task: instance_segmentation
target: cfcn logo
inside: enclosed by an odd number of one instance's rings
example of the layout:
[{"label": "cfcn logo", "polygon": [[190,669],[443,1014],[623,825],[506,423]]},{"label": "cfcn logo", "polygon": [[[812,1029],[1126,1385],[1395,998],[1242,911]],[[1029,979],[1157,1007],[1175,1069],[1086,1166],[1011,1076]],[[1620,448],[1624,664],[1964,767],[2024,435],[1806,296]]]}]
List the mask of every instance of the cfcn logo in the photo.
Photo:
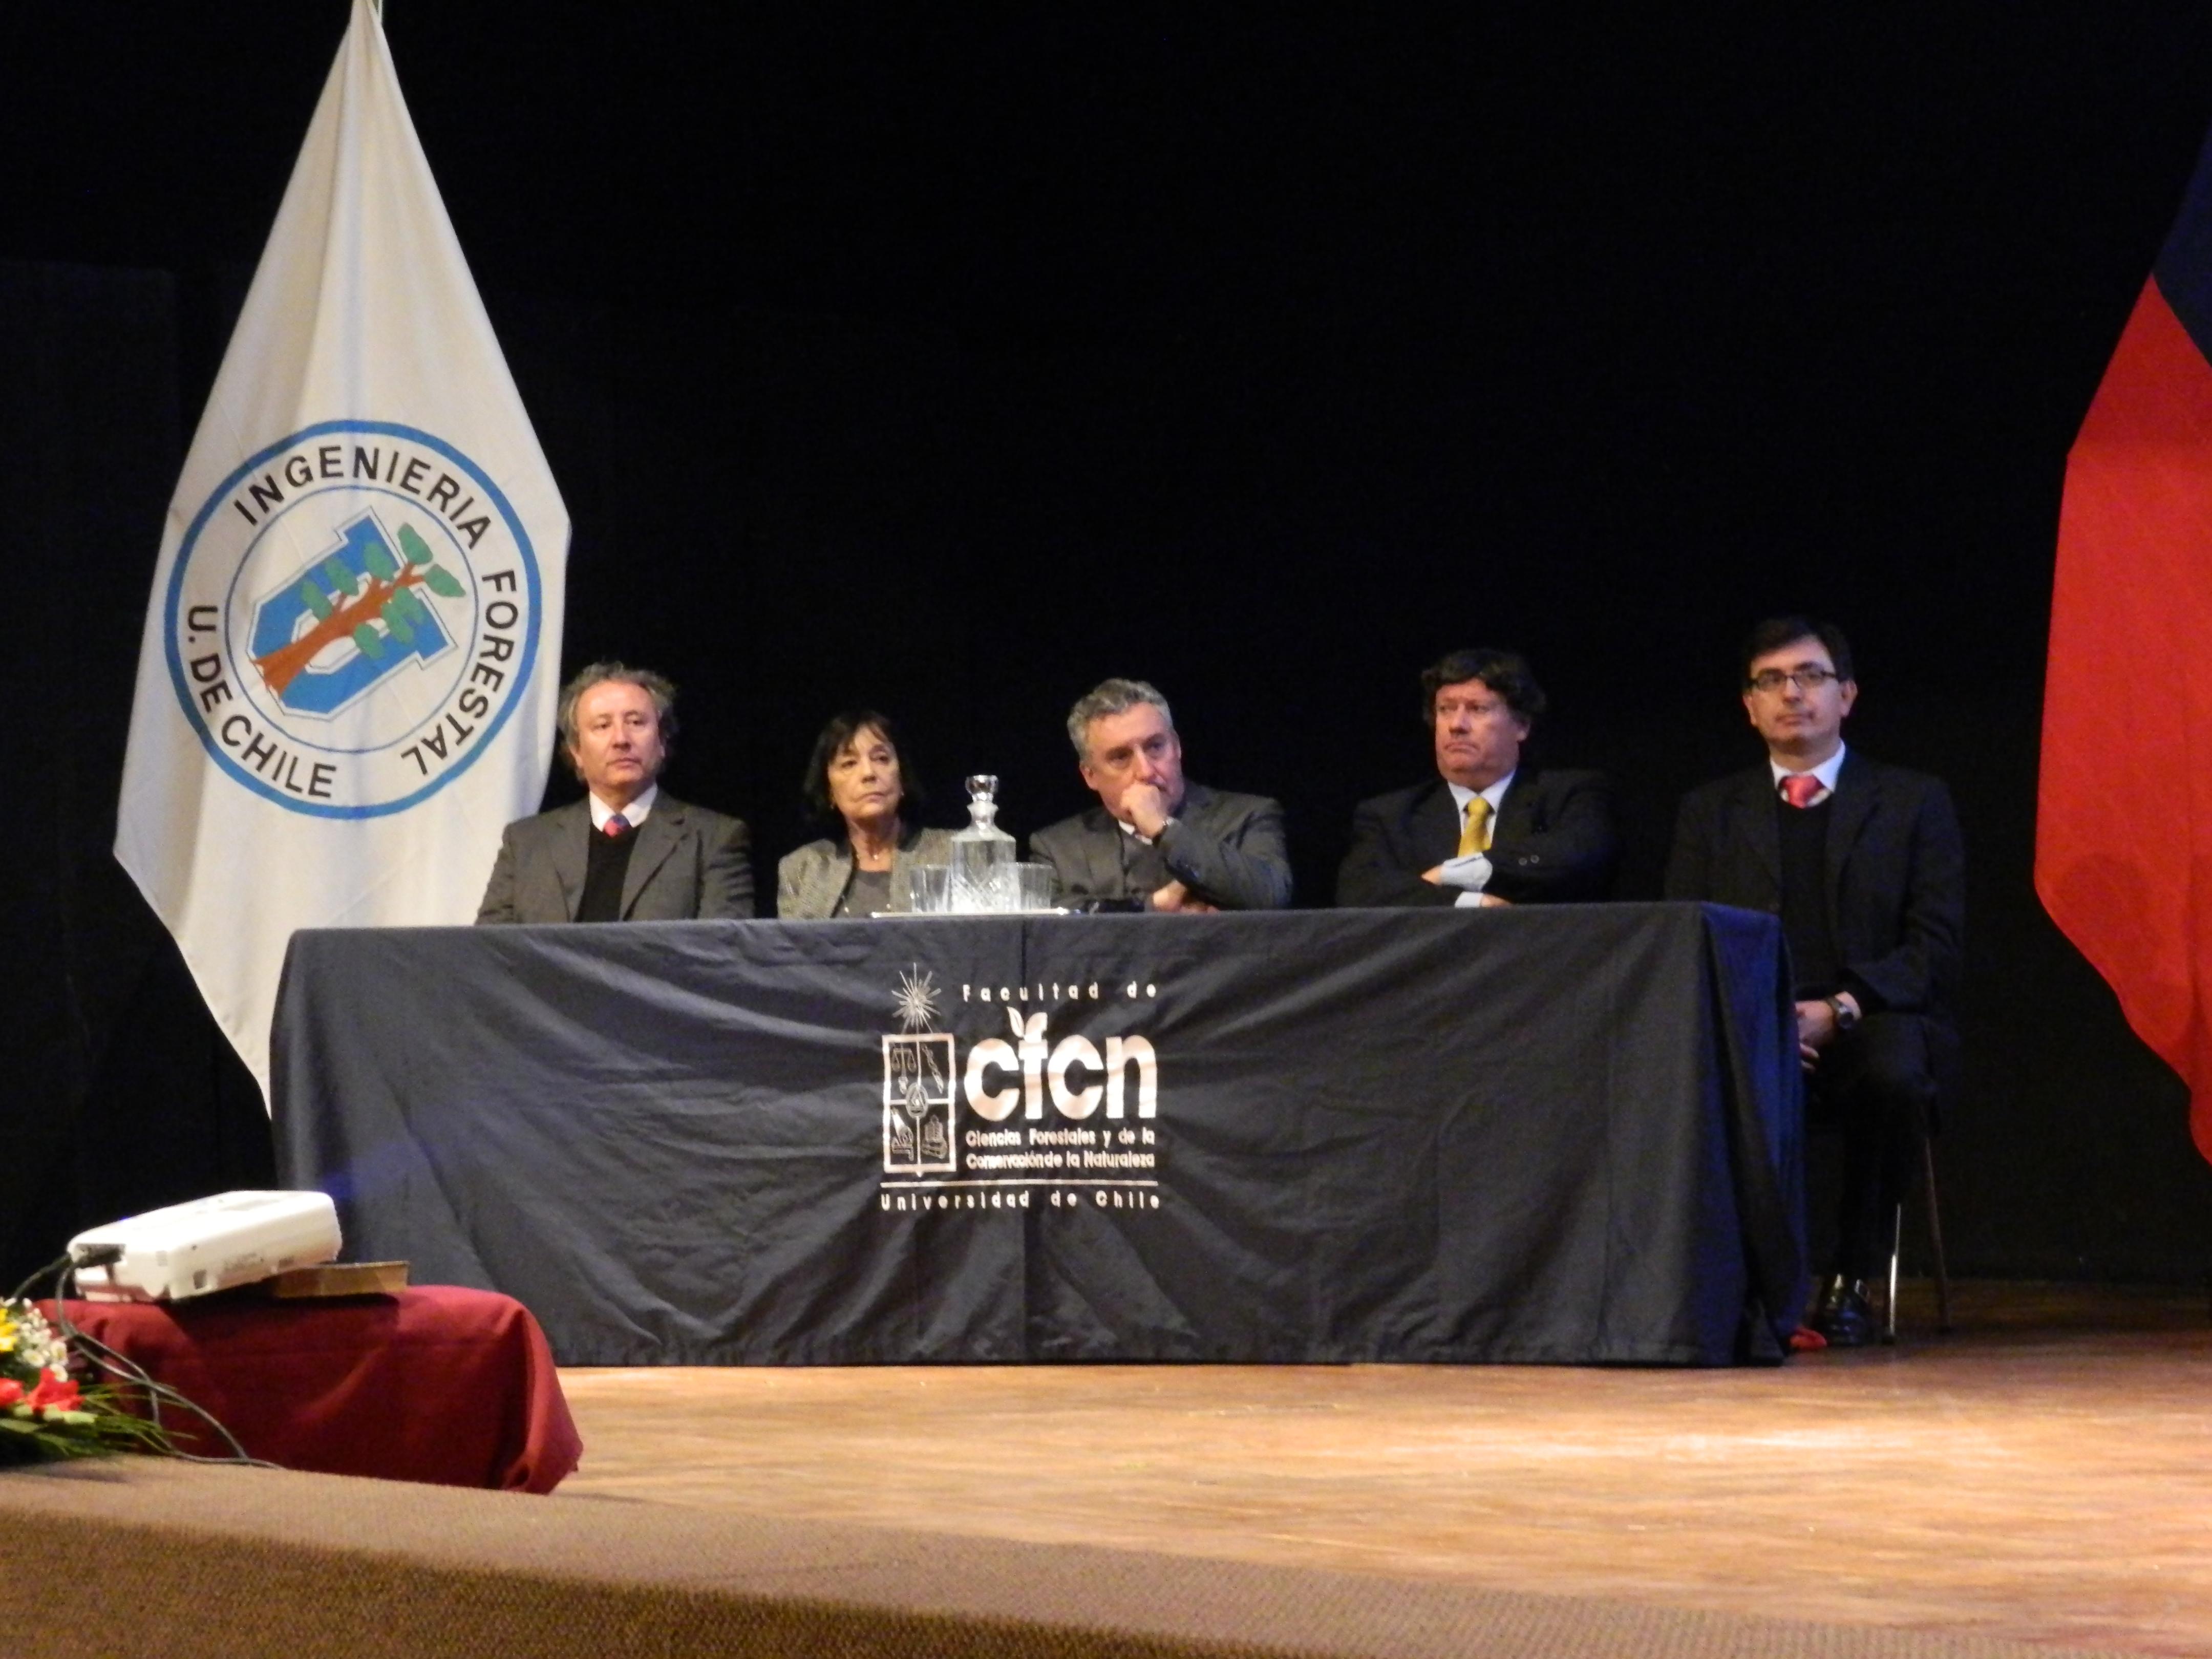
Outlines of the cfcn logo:
[{"label": "cfcn logo", "polygon": [[[994,1036],[971,1048],[963,1081],[969,1104],[981,1116],[995,1123],[1011,1117],[1018,1107],[1029,1121],[1042,1119],[1048,1093],[1056,1112],[1071,1120],[1088,1119],[1103,1103],[1107,1119],[1121,1120],[1127,1112],[1127,1080],[1134,1075],[1136,1116],[1149,1120],[1158,1114],[1158,1060],[1152,1043],[1142,1036],[1109,1036],[1103,1053],[1086,1037],[1073,1035],[1052,1046],[1045,1042],[1046,1013],[1042,1009],[1025,1018],[1011,1007],[1006,1011],[1014,1043]],[[1020,1086],[990,1087],[993,1072],[1018,1072]]]},{"label": "cfcn logo", "polygon": [[225,774],[255,794],[307,815],[356,819],[406,810],[464,774],[503,726],[535,663],[542,611],[539,566],[525,528],[494,480],[461,452],[430,434],[392,423],[343,421],[313,426],[246,461],[203,504],[179,545],[163,610],[168,665],[179,703],[204,746]]},{"label": "cfcn logo", "polygon": [[[1103,1129],[1043,1127],[1048,1102],[1056,1119],[1078,1125],[1097,1115],[1106,1123],[1156,1120],[1159,1111],[1158,1057],[1152,1042],[1139,1035],[1109,1035],[1101,1044],[1081,1034],[1048,1041],[1048,1012],[1006,1010],[1010,1037],[989,1036],[971,1043],[963,1068],[955,1036],[933,1029],[939,1013],[934,975],[917,968],[902,975],[896,1000],[902,1031],[882,1036],[884,1167],[886,1174],[909,1177],[957,1174],[962,1143],[981,1150],[970,1158],[989,1170],[1058,1170],[1097,1161],[1108,1145]],[[997,1129],[957,1133],[962,1101],[969,1112]],[[1152,1130],[1115,1130],[1121,1140],[1152,1146]],[[1037,1148],[1086,1148],[1073,1154]],[[1152,1153],[1137,1155],[1150,1168]]]}]

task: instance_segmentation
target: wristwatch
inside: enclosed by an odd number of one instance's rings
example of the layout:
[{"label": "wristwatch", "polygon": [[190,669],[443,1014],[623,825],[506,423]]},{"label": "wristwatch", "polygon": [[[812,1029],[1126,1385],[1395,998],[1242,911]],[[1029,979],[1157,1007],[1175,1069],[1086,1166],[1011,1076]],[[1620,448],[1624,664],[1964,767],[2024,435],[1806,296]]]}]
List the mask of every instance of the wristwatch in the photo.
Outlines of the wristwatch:
[{"label": "wristwatch", "polygon": [[1853,1028],[1861,1019],[1860,1012],[1850,1002],[1845,1001],[1840,995],[1830,995],[1824,1000],[1832,1011],[1838,1031],[1846,1031]]}]

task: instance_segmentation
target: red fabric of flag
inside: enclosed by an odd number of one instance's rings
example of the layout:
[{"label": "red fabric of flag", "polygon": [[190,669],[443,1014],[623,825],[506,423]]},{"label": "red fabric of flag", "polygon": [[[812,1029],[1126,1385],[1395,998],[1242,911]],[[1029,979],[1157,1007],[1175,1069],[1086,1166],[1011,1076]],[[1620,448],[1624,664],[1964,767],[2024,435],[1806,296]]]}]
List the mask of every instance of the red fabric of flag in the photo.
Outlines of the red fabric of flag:
[{"label": "red fabric of flag", "polygon": [[2036,889],[2052,918],[2116,991],[2131,1026],[2189,1085],[2195,1144],[2212,1159],[2212,170],[2201,164],[2182,216],[2137,303],[2069,456],[2062,507],[2044,722],[2036,856]]}]

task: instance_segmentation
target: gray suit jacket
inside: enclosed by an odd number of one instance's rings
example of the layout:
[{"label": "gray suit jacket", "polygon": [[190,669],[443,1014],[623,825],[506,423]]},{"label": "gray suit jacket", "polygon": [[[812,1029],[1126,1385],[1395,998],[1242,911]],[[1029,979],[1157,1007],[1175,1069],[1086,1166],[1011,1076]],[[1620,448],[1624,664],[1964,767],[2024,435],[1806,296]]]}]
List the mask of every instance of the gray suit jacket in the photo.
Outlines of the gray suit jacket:
[{"label": "gray suit jacket", "polygon": [[[832,916],[854,873],[849,842],[825,838],[805,844],[785,856],[778,866],[777,915],[783,919],[826,919]],[[946,864],[951,860],[951,833],[943,830],[921,829],[894,850],[891,870],[893,895],[897,894],[899,871],[911,864]]]},{"label": "gray suit jacket", "polygon": [[[641,826],[626,872],[620,914],[625,921],[744,918],[753,915],[753,883],[746,827],[737,819],[678,800],[662,790]],[[573,921],[583,890],[592,827],[587,800],[508,824],[477,918],[479,923],[556,923]]]},{"label": "gray suit jacket", "polygon": [[[1201,897],[1222,908],[1255,909],[1288,908],[1292,887],[1281,807],[1270,799],[1214,790],[1189,783],[1175,820],[1157,843],[1169,873]],[[1129,889],[1124,859],[1135,845],[1101,805],[1035,832],[1030,843],[1032,857],[1052,865],[1060,900],[1149,897]]]}]

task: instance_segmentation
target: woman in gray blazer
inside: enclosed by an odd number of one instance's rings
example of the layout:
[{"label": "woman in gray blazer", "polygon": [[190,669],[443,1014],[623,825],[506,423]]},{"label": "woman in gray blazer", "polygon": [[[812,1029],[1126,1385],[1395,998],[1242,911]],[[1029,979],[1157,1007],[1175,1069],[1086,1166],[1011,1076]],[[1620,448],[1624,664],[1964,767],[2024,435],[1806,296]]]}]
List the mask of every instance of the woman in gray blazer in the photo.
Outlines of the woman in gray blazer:
[{"label": "woman in gray blazer", "polygon": [[804,797],[814,817],[842,831],[804,845],[785,856],[779,864],[777,914],[785,920],[860,916],[906,906],[898,873],[911,864],[946,864],[951,852],[950,833],[909,822],[922,799],[919,780],[909,778],[891,721],[876,711],[861,708],[836,715],[824,726],[814,747],[803,784]]}]

